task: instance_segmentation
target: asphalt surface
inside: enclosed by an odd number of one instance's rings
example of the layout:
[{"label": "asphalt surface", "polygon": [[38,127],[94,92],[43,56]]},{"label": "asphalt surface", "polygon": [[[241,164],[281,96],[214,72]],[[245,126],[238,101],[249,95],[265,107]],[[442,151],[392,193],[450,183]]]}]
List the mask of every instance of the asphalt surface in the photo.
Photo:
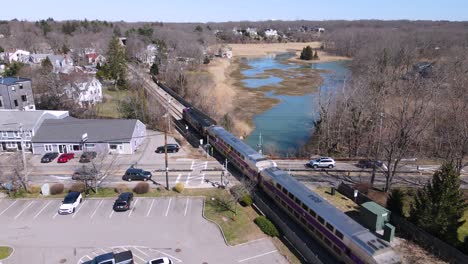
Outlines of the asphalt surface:
[{"label": "asphalt surface", "polygon": [[141,264],[153,258],[167,256],[177,263],[288,263],[268,238],[236,246],[227,246],[217,225],[213,224],[202,217],[203,200],[199,198],[173,197],[159,198],[141,198],[135,198],[131,210],[124,212],[114,212],[112,209],[113,199],[86,199],[79,205],[75,213],[70,215],[58,215],[57,211],[61,203],[60,200],[47,199],[33,200],[24,199],[18,200],[0,199],[0,224],[2,228],[0,244],[12,246],[14,250],[13,256],[3,262],[4,264],[21,263],[53,264],[58,263],[79,263],[92,259],[97,255],[112,251],[116,252],[132,250],[137,264]]}]

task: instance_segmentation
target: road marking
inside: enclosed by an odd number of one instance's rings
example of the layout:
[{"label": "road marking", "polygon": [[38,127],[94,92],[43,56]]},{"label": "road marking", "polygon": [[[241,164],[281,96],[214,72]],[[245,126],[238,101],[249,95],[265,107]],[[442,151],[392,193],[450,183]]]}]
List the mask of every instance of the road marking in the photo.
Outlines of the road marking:
[{"label": "road marking", "polygon": [[37,214],[32,218],[35,219],[36,219],[39,214],[45,210],[45,208],[53,201],[49,201]]},{"label": "road marking", "polygon": [[136,200],[132,208],[132,210],[130,210],[128,217],[132,217],[131,216],[136,207],[137,202],[138,204],[139,199],[136,199]]},{"label": "road marking", "polygon": [[90,217],[92,219],[96,213],[98,209],[103,202],[103,201],[102,199],[96,208],[93,213]]},{"label": "road marking", "polygon": [[87,205],[86,200],[80,204],[82,205],[80,206],[79,207],[73,214],[72,218],[74,218],[81,209],[83,206],[84,208],[85,202]]},{"label": "road marking", "polygon": [[109,252],[104,251],[101,247],[99,250],[105,254]]},{"label": "road marking", "polygon": [[83,256],[87,258],[90,260],[91,260],[93,259],[89,256],[87,255]]},{"label": "road marking", "polygon": [[191,170],[193,170],[194,163],[195,161],[193,159],[190,167]]},{"label": "road marking", "polygon": [[165,216],[167,217],[169,212],[170,207],[172,199],[173,198],[170,198],[168,206],[166,212]]},{"label": "road marking", "polygon": [[177,176],[175,183],[176,185],[178,183],[180,178],[181,178],[182,174],[178,174],[178,178]]},{"label": "road marking", "polygon": [[146,263],[145,259],[142,258],[136,254],[133,253],[133,256],[141,260],[142,261],[144,262],[142,263]]},{"label": "road marking", "polygon": [[110,212],[109,218],[112,218],[112,214],[113,215],[115,211],[113,209],[111,213]]},{"label": "road marking", "polygon": [[0,213],[0,216],[4,214],[2,213],[4,213],[18,201],[19,200],[15,200],[13,203]]},{"label": "road marking", "polygon": [[185,209],[184,216],[186,216],[188,208],[189,202],[189,198],[187,198],[186,205]]},{"label": "road marking", "polygon": [[273,250],[275,251],[272,251],[261,254],[251,257],[244,259],[238,261],[238,263],[244,262],[252,259],[264,256],[270,254],[277,252],[277,250]]},{"label": "road marking", "polygon": [[201,183],[199,184],[203,184],[205,176],[205,173],[203,173],[201,177]]},{"label": "road marking", "polygon": [[30,202],[32,203],[30,203],[13,218],[16,219],[28,208],[30,207],[28,206],[30,206],[34,203],[36,202],[32,201]]},{"label": "road marking", "polygon": [[134,247],[135,249],[147,257],[149,257],[149,255],[144,252],[136,247]]},{"label": "road marking", "polygon": [[191,174],[192,173],[188,173],[187,178],[185,184],[185,186],[187,186],[189,182]]},{"label": "road marking", "polygon": [[51,218],[55,219],[58,214],[58,212],[55,212],[54,216]]},{"label": "road marking", "polygon": [[207,169],[208,161],[206,161],[204,167],[205,171]]},{"label": "road marking", "polygon": [[148,217],[152,209],[152,207],[154,203],[155,199],[153,199],[151,203],[150,207],[146,215],[146,217]]}]

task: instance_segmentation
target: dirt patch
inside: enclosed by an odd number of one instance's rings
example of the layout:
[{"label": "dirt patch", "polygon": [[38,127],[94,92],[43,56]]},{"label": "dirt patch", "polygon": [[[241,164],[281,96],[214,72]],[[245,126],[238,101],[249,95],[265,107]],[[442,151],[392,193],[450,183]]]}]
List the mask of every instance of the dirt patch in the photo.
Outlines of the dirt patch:
[{"label": "dirt patch", "polygon": [[406,240],[402,238],[395,238],[397,239],[396,243],[399,244],[393,248],[402,258],[402,263],[413,264],[442,264],[449,263],[439,259],[421,247],[410,241]]}]

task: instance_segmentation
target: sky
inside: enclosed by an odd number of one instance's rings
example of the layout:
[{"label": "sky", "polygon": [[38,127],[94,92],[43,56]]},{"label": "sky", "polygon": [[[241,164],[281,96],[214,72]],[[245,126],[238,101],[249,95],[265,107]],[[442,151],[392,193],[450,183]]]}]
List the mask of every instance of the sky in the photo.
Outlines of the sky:
[{"label": "sky", "polygon": [[14,18],[32,21],[51,17],[57,20],[68,20],[79,19],[117,21],[121,20],[130,22],[143,21],[186,22],[216,22],[248,20],[252,21],[267,20],[332,20],[341,19],[346,20],[369,19],[394,20],[398,19],[468,21],[468,1],[464,0],[323,0],[319,1],[313,0],[205,0],[69,0],[0,0],[0,20],[9,20]]}]

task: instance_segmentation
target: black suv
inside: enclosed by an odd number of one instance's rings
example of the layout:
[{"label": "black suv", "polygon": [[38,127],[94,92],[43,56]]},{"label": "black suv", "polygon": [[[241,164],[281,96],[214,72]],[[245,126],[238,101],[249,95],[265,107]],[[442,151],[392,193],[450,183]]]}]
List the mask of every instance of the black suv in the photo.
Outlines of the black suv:
[{"label": "black suv", "polygon": [[131,192],[126,192],[121,194],[120,194],[113,206],[113,210],[116,211],[126,211],[130,209],[130,206],[133,199],[133,193]]},{"label": "black suv", "polygon": [[58,157],[59,153],[55,152],[50,152],[52,153],[46,153],[41,159],[41,163],[48,163],[52,161],[56,158]]},{"label": "black suv", "polygon": [[80,158],[79,161],[81,163],[87,163],[91,162],[92,159],[96,158],[97,154],[96,152],[83,152],[83,153]]},{"label": "black suv", "polygon": [[141,180],[145,181],[150,180],[152,176],[151,172],[140,169],[135,168],[131,168],[126,171],[122,178],[122,180],[128,181],[137,180]]},{"label": "black suv", "polygon": [[[179,151],[180,147],[176,144],[167,144],[167,152],[170,153],[175,153]],[[165,151],[165,146],[161,146],[157,148],[155,152],[158,153],[164,153]]]}]

